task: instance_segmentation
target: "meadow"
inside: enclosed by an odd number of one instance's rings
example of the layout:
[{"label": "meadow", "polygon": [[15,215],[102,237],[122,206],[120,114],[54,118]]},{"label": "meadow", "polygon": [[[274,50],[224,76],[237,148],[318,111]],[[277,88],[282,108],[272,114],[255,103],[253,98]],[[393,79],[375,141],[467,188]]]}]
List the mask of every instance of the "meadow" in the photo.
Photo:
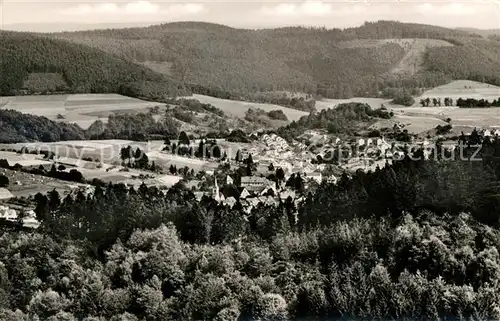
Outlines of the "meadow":
[{"label": "meadow", "polygon": [[[99,119],[106,123],[110,112],[134,110],[138,112],[145,111],[154,106],[163,106],[164,104],[149,102],[116,94],[76,94],[72,95],[56,95],[20,96],[0,97],[0,108],[12,109],[23,113],[44,116],[52,120],[59,120],[76,124],[85,129],[89,127],[93,122]],[[58,119],[58,115],[62,115],[65,119]],[[95,114],[96,112],[103,113],[108,113],[103,115]]]},{"label": "meadow", "polygon": [[455,100],[459,98],[467,99],[465,98],[483,99],[491,101],[500,98],[500,87],[479,82],[466,80],[457,80],[445,85],[436,87],[424,92],[415,102],[414,106],[420,106],[420,99],[424,99],[428,97],[432,100],[432,98],[441,98],[442,101],[447,97]]},{"label": "meadow", "polygon": [[297,110],[272,104],[258,103],[239,101],[230,100],[217,98],[203,95],[194,94],[193,96],[185,98],[190,98],[195,99],[203,103],[209,103],[222,110],[226,115],[234,117],[244,118],[246,111],[251,108],[259,108],[267,112],[274,110],[282,110],[289,120],[292,121],[297,120],[301,117],[309,113]]},{"label": "meadow", "polygon": [[445,85],[434,88],[425,92],[419,97],[415,97],[415,104],[409,107],[386,105],[396,114],[390,122],[384,121],[378,125],[383,128],[382,123],[396,123],[406,124],[405,128],[410,132],[415,133],[421,133],[432,129],[439,125],[445,125],[449,117],[454,128],[452,132],[459,135],[461,131],[470,132],[474,127],[481,128],[491,128],[500,127],[500,108],[470,108],[448,107],[422,107],[420,103],[420,99],[433,98],[439,99],[443,102],[446,97],[451,98],[455,101],[459,98],[467,99],[465,98],[483,99],[491,101],[500,98],[500,87],[495,86],[479,82],[464,80],[457,80]]}]

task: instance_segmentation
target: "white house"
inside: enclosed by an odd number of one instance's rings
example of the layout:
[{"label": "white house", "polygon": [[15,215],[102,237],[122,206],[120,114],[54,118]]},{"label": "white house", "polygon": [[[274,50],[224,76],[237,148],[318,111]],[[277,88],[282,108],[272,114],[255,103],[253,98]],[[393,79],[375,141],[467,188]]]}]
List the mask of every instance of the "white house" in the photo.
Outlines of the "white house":
[{"label": "white house", "polygon": [[250,195],[250,194],[246,188],[245,188],[241,191],[240,195],[240,199],[245,199],[249,197]]}]

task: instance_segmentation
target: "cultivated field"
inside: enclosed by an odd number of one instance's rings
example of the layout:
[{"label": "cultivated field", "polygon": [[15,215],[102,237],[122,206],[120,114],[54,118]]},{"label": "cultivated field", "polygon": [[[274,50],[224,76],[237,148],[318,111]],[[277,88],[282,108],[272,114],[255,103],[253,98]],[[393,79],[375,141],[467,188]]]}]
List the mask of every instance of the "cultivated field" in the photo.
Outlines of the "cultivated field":
[{"label": "cultivated field", "polygon": [[8,189],[15,197],[28,197],[40,193],[44,194],[56,189],[60,194],[64,195],[81,186],[85,186],[87,185],[73,182],[68,182],[48,177],[40,176],[22,172],[5,169],[0,169],[0,173],[2,173],[8,177],[10,182]]},{"label": "cultivated field", "polygon": [[12,166],[16,164],[20,164],[22,166],[32,166],[47,165],[51,163],[49,161],[43,160],[43,156],[28,154],[19,154],[15,152],[0,151],[0,159],[4,159],[8,161],[9,165]]},{"label": "cultivated field", "polygon": [[454,100],[461,98],[466,98],[483,99],[491,101],[500,98],[500,87],[479,82],[464,80],[457,80],[445,85],[434,88],[423,93],[416,101],[415,106],[419,106],[420,99],[431,98],[439,98],[443,101],[444,98],[448,97]]},{"label": "cultivated field", "polygon": [[297,120],[302,116],[306,115],[309,113],[301,111],[276,105],[271,104],[255,103],[222,99],[203,95],[193,94],[195,95],[185,98],[190,98],[198,100],[203,103],[207,103],[211,104],[220,109],[229,116],[238,117],[243,118],[247,110],[251,108],[259,108],[267,112],[278,109],[283,111],[287,117],[290,121]]},{"label": "cultivated field", "polygon": [[[146,153],[150,161],[155,161],[156,164],[168,170],[170,165],[174,165],[179,169],[187,166],[195,171],[206,170],[212,170],[218,167],[218,163],[205,161],[200,159],[178,156],[161,152],[164,147],[164,141],[137,142],[126,140],[95,140],[91,141],[71,141],[48,143],[31,143],[1,144],[0,148],[20,150],[24,147],[31,151],[52,151],[59,157],[73,159],[85,178],[98,178],[107,181],[115,182],[122,181],[129,178],[134,175],[145,174],[148,173],[130,169],[130,172],[118,172],[121,163],[120,152],[121,148],[131,146],[134,150],[139,148]],[[12,161],[12,166],[17,162],[37,162],[37,164],[46,164],[46,161],[38,159],[36,155],[24,154],[23,155],[10,152],[0,152],[0,159],[4,158]],[[102,168],[96,169],[83,165],[89,162],[82,161],[82,158],[89,158],[96,162],[103,163]],[[117,165],[117,168],[106,171],[112,165]],[[192,146],[197,146],[198,142],[194,141]],[[79,163],[75,162],[80,159]]]},{"label": "cultivated field", "polygon": [[116,94],[77,94],[73,95],[61,95],[0,97],[0,108],[13,109],[24,113],[47,117],[56,121],[59,114],[65,118],[61,121],[76,123],[86,130],[95,120],[100,119],[106,123],[108,114],[106,114],[102,117],[92,114],[98,112],[111,112],[131,110],[136,111],[147,111],[149,107],[159,106],[163,106],[163,104],[145,101]]},{"label": "cultivated field", "polygon": [[415,133],[421,133],[432,129],[439,125],[446,125],[445,119],[449,118],[452,120],[453,132],[459,134],[462,130],[467,132],[471,130],[475,127],[480,128],[491,128],[500,127],[500,108],[469,108],[447,107],[422,107],[419,103],[421,99],[430,98],[441,98],[442,103],[445,97],[452,98],[455,102],[459,97],[464,98],[485,99],[491,101],[500,97],[500,87],[478,82],[463,80],[458,80],[445,85],[434,88],[423,93],[422,96],[415,98],[415,104],[411,107],[396,106],[389,104],[385,105],[394,112],[395,116],[390,120],[384,120],[377,123],[375,127],[391,127],[396,123],[404,124],[406,129],[410,132]]}]

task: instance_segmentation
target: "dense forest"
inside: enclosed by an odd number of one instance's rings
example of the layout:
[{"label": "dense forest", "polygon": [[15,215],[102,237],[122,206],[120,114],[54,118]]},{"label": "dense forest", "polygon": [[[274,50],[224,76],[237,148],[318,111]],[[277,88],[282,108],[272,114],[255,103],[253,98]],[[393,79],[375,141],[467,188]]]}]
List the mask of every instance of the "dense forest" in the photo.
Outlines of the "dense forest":
[{"label": "dense forest", "polygon": [[[91,46],[159,70],[191,86],[194,92],[225,98],[235,98],[257,100],[253,93],[284,90],[295,92],[302,92],[334,98],[349,98],[353,96],[380,96],[385,88],[396,88],[417,89],[441,85],[453,79],[476,79],[496,83],[498,79],[496,71],[499,65],[497,43],[467,32],[426,25],[403,23],[392,21],[379,21],[343,30],[335,29],[291,27],[274,29],[254,30],[237,29],[215,24],[196,22],[176,22],[142,28],[114,29],[49,34],[49,36]],[[454,46],[448,47],[439,46],[423,49],[422,65],[418,66],[416,72],[393,72],[411,48],[411,38],[439,40]],[[377,46],[362,40],[395,39],[409,39],[407,44],[400,42],[381,42]],[[273,97],[261,96],[259,100],[266,99],[270,101]]]},{"label": "dense forest", "polygon": [[60,122],[56,122],[44,117],[27,114],[12,110],[0,109],[0,143],[13,143],[33,141],[50,142],[72,140],[80,140],[85,139],[86,135],[84,130],[77,125]]},{"label": "dense forest", "polygon": [[477,157],[483,161],[467,160],[476,150],[469,146],[461,150],[465,158],[443,158],[439,152],[427,162],[418,157],[419,150],[392,165],[366,173],[358,172],[349,177],[344,174],[336,185],[324,182],[317,187],[315,194],[307,193],[303,202],[296,205],[290,199],[282,200],[277,207],[259,206],[247,214],[238,202],[232,210],[206,197],[198,203],[182,182],[165,192],[143,185],[136,190],[120,185],[97,186],[92,196],[80,193],[62,198],[56,191],[36,196],[36,215],[43,225],[35,232],[5,231],[0,238],[0,307],[2,320],[245,320],[443,319],[498,319],[500,307],[499,205],[500,141],[483,140],[474,132],[469,138],[461,137],[462,146],[483,144]]},{"label": "dense forest", "polygon": [[[2,31],[0,35],[1,73],[0,94],[71,92],[111,92],[153,100],[192,92],[224,98],[272,103],[307,111],[314,110],[314,100],[309,98],[277,95],[272,92],[302,92],[310,95],[332,98],[349,98],[355,96],[388,96],[395,98],[387,89],[396,88],[419,92],[423,88],[434,87],[455,79],[468,79],[499,84],[498,74],[500,62],[498,58],[499,43],[465,32],[432,26],[385,21],[379,21],[346,30],[296,27],[259,30],[241,30],[213,24],[193,22],[172,23],[142,28],[115,29],[47,34],[20,33]],[[412,72],[398,66],[412,49],[411,41],[416,38],[439,40],[452,46],[428,46],[420,52],[422,59]],[[384,41],[374,44],[367,40],[377,41],[383,39],[400,39],[401,41]]]},{"label": "dense forest", "polygon": [[14,95],[24,93],[31,94],[35,93],[40,94],[57,92],[72,93],[119,93],[136,97],[156,97],[182,95],[190,92],[183,85],[151,70],[120,57],[86,46],[38,36],[32,34],[0,31],[0,42],[0,95]]}]

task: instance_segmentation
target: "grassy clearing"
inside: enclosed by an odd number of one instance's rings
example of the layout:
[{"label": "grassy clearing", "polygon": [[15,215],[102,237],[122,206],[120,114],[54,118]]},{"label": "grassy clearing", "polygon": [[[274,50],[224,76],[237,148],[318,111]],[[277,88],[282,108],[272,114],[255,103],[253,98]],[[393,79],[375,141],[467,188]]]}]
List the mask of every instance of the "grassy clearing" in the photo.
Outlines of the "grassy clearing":
[{"label": "grassy clearing", "polygon": [[[56,121],[59,114],[64,117],[63,121],[75,123],[85,129],[89,127],[95,120],[100,119],[106,123],[110,112],[121,111],[146,112],[150,107],[159,106],[163,106],[163,104],[145,101],[116,94],[77,94],[73,95],[22,96],[10,97],[0,97],[0,107],[3,108],[16,110],[23,113],[43,116]],[[93,115],[91,113],[105,113],[105,116]]]},{"label": "grassy clearing", "polygon": [[423,93],[416,101],[415,106],[419,106],[420,99],[431,98],[439,98],[443,99],[449,97],[455,100],[459,98],[466,98],[483,99],[491,101],[500,97],[500,87],[479,82],[464,80],[457,80],[445,85],[434,88]]},{"label": "grassy clearing", "polygon": [[302,116],[307,115],[308,113],[301,111],[293,109],[271,104],[255,103],[222,99],[213,97],[195,94],[195,95],[185,98],[192,98],[198,100],[203,103],[209,103],[222,110],[226,115],[235,117],[244,118],[246,111],[251,108],[259,108],[267,112],[278,109],[283,111],[287,117],[290,121],[297,120]]},{"label": "grassy clearing", "polygon": [[[86,185],[73,182],[67,182],[53,178],[40,176],[22,172],[5,169],[0,169],[0,173],[4,174],[9,178],[10,184],[8,189],[15,197],[27,197],[32,196],[40,192],[40,193],[44,194],[56,189],[60,194],[64,195],[70,192],[76,187]],[[18,186],[17,182],[21,183]]]}]

